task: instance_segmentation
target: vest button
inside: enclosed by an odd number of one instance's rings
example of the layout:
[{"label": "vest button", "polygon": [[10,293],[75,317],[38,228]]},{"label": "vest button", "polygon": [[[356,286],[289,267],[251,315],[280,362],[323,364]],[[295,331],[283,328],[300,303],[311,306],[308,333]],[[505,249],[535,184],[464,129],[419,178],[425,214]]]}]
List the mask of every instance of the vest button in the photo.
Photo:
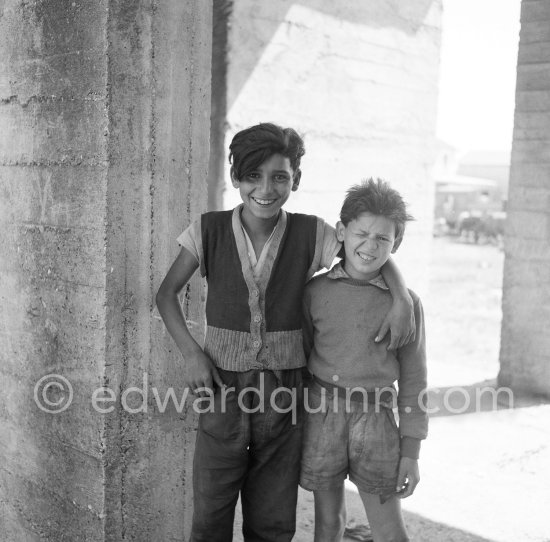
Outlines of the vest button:
[{"label": "vest button", "polygon": [[259,291],[255,289],[254,291],[253,289],[253,293],[252,291],[254,297],[258,297],[259,293]]},{"label": "vest button", "polygon": [[258,314],[254,316],[254,321],[256,322],[260,322],[262,319],[261,315]]},{"label": "vest button", "polygon": [[256,348],[258,348],[260,345],[260,341],[256,340],[253,342],[253,346]]}]

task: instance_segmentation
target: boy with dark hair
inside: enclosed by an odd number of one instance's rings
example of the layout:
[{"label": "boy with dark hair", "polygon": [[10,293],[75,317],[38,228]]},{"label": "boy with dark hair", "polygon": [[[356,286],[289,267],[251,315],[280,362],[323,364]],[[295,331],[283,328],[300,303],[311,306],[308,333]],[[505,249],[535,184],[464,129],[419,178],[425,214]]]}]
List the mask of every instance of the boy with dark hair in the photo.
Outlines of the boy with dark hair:
[{"label": "boy with dark hair", "polygon": [[[196,395],[213,397],[213,408],[200,413],[193,467],[194,511],[191,539],[195,541],[230,541],[232,537],[235,505],[240,493],[243,513],[243,532],[245,540],[290,541],[294,533],[302,432],[300,410],[296,407],[302,392],[301,372],[306,362],[302,346],[301,305],[305,284],[319,268],[329,267],[340,248],[333,229],[315,216],[287,213],[282,208],[292,192],[298,189],[301,176],[300,160],[304,152],[303,141],[293,129],[261,123],[236,134],[230,146],[231,177],[233,186],[238,189],[243,203],[233,210],[205,213],[177,238],[183,248],[166,276],[157,294],[157,306],[166,326],[182,353],[186,364],[186,381]],[[189,333],[177,296],[198,267],[208,283],[206,310],[207,329],[204,346],[200,346]],[[415,326],[408,326],[412,313],[406,305],[411,302],[394,265],[383,269],[397,301],[384,326],[391,322],[392,343],[399,344],[409,338]]]},{"label": "boy with dark hair", "polygon": [[[312,379],[306,395],[306,413],[300,485],[314,492],[315,508],[315,542],[341,541],[345,525],[344,479],[348,476],[357,486],[367,514],[375,542],[400,542],[408,540],[402,517],[399,499],[412,494],[419,480],[418,461],[420,442],[427,434],[427,416],[424,402],[426,383],[425,333],[422,307],[419,298],[412,292],[416,325],[415,341],[394,351],[375,341],[379,326],[393,300],[380,270],[402,241],[406,222],[411,219],[400,195],[383,181],[371,179],[349,189],[337,225],[337,237],[343,244],[346,258],[327,273],[316,277],[306,287],[303,303],[304,344]],[[399,429],[396,424],[392,410],[396,381],[398,381],[397,403],[399,415]]]}]

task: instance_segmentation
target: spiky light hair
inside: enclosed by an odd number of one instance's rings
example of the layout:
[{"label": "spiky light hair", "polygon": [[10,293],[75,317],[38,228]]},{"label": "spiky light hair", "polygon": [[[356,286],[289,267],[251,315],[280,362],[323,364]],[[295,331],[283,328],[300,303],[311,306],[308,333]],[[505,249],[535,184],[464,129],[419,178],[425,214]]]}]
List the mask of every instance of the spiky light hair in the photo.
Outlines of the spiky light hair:
[{"label": "spiky light hair", "polygon": [[340,216],[341,222],[346,226],[360,215],[365,212],[386,217],[394,222],[396,230],[394,239],[399,240],[403,237],[406,222],[413,220],[415,219],[407,213],[407,206],[401,195],[384,180],[369,178],[356,185],[352,186],[348,191],[341,209]]}]

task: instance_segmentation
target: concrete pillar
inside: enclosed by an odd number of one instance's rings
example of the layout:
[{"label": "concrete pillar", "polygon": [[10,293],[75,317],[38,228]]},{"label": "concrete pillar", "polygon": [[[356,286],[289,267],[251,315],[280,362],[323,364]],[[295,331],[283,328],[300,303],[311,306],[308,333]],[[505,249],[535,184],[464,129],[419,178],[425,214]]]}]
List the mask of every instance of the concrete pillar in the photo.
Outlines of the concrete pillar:
[{"label": "concrete pillar", "polygon": [[216,0],[213,4],[213,21],[211,99],[210,156],[208,178],[208,210],[223,210],[223,194],[225,187],[225,165],[227,161],[227,151],[225,143],[225,137],[227,110],[227,74],[228,52],[228,37],[229,23],[233,0]]},{"label": "concrete pillar", "polygon": [[[183,376],[181,357],[153,311],[154,293],[178,249],[174,237],[206,207],[210,94],[211,4],[202,0],[75,0],[71,2],[7,0],[0,8],[0,392],[0,521],[3,540],[185,540],[191,521],[190,467],[196,418],[188,410],[159,412],[153,391],[161,397],[169,385],[180,395]],[[56,415],[35,392],[35,384],[47,374],[58,374],[72,385],[72,403]],[[202,284],[196,280],[185,292],[185,313],[201,329]],[[70,397],[66,381],[45,391],[46,399],[63,407]],[[92,406],[92,393],[104,385],[117,399],[97,405],[113,411],[103,415]],[[127,395],[127,404],[139,413],[123,408],[122,395],[131,385],[141,389],[149,397],[135,391]]]},{"label": "concrete pillar", "polygon": [[522,0],[521,26],[517,73],[516,105],[510,180],[508,217],[505,244],[502,339],[501,346],[499,384],[520,391],[550,396],[550,263],[550,72],[548,68],[550,61],[550,3],[545,0]]}]

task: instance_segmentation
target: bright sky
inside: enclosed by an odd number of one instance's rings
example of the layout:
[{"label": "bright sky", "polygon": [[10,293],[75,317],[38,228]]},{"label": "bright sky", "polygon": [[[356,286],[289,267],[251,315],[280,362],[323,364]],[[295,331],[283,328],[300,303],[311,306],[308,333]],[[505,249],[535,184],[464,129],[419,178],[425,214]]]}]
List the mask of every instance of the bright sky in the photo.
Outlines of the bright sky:
[{"label": "bright sky", "polygon": [[519,36],[520,0],[443,0],[443,31],[441,57],[437,137],[461,150],[510,150],[512,139],[517,55]]}]

